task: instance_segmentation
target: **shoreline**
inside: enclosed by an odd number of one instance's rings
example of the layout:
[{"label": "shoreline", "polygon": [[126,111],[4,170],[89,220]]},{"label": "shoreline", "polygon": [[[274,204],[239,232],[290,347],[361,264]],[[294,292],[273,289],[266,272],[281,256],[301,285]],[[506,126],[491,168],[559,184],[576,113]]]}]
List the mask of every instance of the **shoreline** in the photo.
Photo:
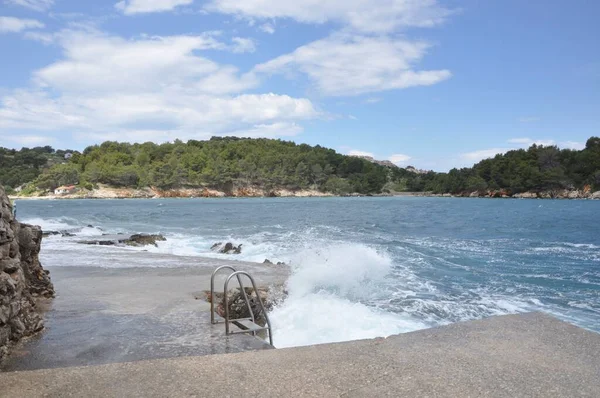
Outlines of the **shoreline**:
[{"label": "shoreline", "polygon": [[541,192],[527,192],[511,195],[495,192],[479,192],[456,194],[437,194],[429,192],[398,192],[386,194],[356,194],[339,195],[314,191],[300,191],[274,195],[226,195],[226,194],[210,196],[180,195],[138,195],[129,193],[112,195],[88,193],[82,194],[34,196],[7,195],[10,200],[113,200],[140,199],[223,199],[274,198],[358,198],[371,197],[375,198],[406,197],[441,198],[497,199],[525,199],[568,200],[600,200],[600,191],[592,193],[582,193],[578,191],[565,191],[559,193]]}]

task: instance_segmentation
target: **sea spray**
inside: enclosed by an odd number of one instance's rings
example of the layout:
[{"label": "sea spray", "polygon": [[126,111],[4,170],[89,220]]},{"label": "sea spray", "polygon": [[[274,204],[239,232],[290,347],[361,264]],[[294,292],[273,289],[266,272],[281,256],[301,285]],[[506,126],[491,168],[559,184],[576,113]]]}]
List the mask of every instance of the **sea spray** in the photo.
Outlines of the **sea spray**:
[{"label": "sea spray", "polygon": [[387,255],[367,246],[343,244],[330,246],[320,249],[306,250],[296,255],[292,261],[293,272],[287,283],[288,297],[283,303],[275,307],[271,314],[277,347],[288,347],[380,337],[425,328],[425,324],[401,315],[383,311],[367,304],[380,296],[392,265],[391,259]]}]

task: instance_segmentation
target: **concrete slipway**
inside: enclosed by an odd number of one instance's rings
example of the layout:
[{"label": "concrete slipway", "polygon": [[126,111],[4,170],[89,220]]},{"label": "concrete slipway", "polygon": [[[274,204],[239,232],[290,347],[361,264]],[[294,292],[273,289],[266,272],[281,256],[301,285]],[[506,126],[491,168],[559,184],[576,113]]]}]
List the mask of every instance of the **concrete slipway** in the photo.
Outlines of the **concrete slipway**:
[{"label": "concrete slipway", "polygon": [[85,367],[60,368],[0,374],[0,395],[10,397],[240,397],[244,396],[277,397],[483,397],[600,397],[600,334],[587,331],[539,313],[495,317],[379,339],[288,349],[266,350],[219,355],[150,360]]}]

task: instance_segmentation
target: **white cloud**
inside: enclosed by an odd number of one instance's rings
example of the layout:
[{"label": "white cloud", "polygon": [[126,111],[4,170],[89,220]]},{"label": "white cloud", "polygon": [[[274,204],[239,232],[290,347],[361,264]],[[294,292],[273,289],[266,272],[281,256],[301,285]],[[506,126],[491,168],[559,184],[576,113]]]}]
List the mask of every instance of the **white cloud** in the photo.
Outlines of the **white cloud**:
[{"label": "white cloud", "polygon": [[373,153],[357,150],[348,150],[347,153],[347,155],[352,156],[361,156],[374,157],[374,155]]},{"label": "white cloud", "polygon": [[41,136],[43,132],[61,131],[78,135],[79,139],[110,138],[121,140],[166,140],[178,138],[207,138],[213,135],[244,133],[269,136],[297,134],[301,128],[297,123],[320,116],[310,100],[271,93],[248,95],[247,90],[257,91],[259,81],[250,73],[241,73],[235,66],[219,64],[203,56],[201,51],[209,49],[228,49],[229,46],[217,41],[213,33],[193,36],[144,37],[129,40],[92,31],[64,31],[55,36],[55,42],[64,50],[62,59],[34,72],[30,88],[16,90],[0,98],[0,132],[24,130]]},{"label": "white cloud", "polygon": [[370,104],[378,103],[382,101],[382,99],[377,97],[369,97],[371,98],[367,98],[364,102]]},{"label": "white cloud", "polygon": [[302,126],[295,123],[281,122],[269,124],[259,124],[247,129],[230,132],[226,134],[238,136],[254,138],[258,137],[269,138],[292,136],[300,134],[303,130]]},{"label": "white cloud", "polygon": [[402,27],[431,27],[441,23],[453,12],[441,6],[436,0],[298,0],[291,1],[272,0],[211,0],[205,9],[248,18],[266,19],[289,18],[304,23],[315,23],[336,22],[362,32],[390,32]]},{"label": "white cloud", "polygon": [[569,141],[564,141],[559,144],[560,147],[565,149],[582,150],[586,147],[585,143],[581,142]]},{"label": "white cloud", "polygon": [[25,7],[31,9],[35,11],[44,11],[48,9],[53,6],[55,0],[5,0],[5,2]]},{"label": "white cloud", "polygon": [[196,51],[211,49],[227,49],[226,45],[216,40],[212,33],[193,36],[144,37],[137,40],[126,40],[118,37],[86,32],[67,32],[58,38],[64,49],[66,58],[35,72],[34,79],[42,87],[53,87],[70,92],[126,92],[134,90],[140,90],[152,92],[176,88],[186,92],[203,93],[233,93],[256,87],[257,81],[251,74],[241,75],[234,66],[220,65],[206,58],[195,55]]},{"label": "white cloud", "polygon": [[46,145],[51,143],[55,141],[54,137],[43,136],[33,135],[9,135],[6,139],[11,142],[18,144],[22,146],[37,146]]},{"label": "white cloud", "polygon": [[0,16],[0,33],[14,33],[29,29],[43,28],[44,24],[36,20],[30,19],[23,19],[12,17],[8,17]]},{"label": "white cloud", "polygon": [[461,159],[472,162],[477,162],[481,160],[491,158],[499,154],[503,154],[512,149],[509,148],[490,148],[492,149],[487,149],[470,152],[461,154],[460,157]]},{"label": "white cloud", "polygon": [[410,41],[385,37],[373,37],[345,34],[335,34],[327,38],[310,43],[297,49],[293,52],[256,66],[255,72],[272,74],[281,73],[289,76],[298,71],[306,74],[323,94],[331,96],[356,95],[365,93],[416,86],[426,86],[435,84],[449,78],[452,74],[447,70],[414,71],[413,67],[415,63],[421,60],[429,47],[427,43]]},{"label": "white cloud", "polygon": [[231,39],[233,43],[232,50],[235,53],[252,53],[256,51],[256,46],[255,41],[249,38],[235,37]]},{"label": "white cloud", "polygon": [[275,32],[275,27],[270,23],[266,23],[259,26],[259,30],[268,34],[274,34]]},{"label": "white cloud", "polygon": [[409,156],[404,154],[394,154],[389,157],[389,160],[393,163],[398,165],[400,164],[404,164],[411,160],[413,158]]},{"label": "white cloud", "polygon": [[44,44],[50,44],[54,42],[55,40],[55,35],[51,33],[41,32],[31,31],[29,31],[24,33],[24,37],[28,39],[40,42]]},{"label": "white cloud", "polygon": [[130,15],[142,13],[149,13],[170,11],[180,6],[192,4],[194,0],[123,0],[115,4],[115,8],[121,11],[126,15]]},{"label": "white cloud", "polygon": [[509,139],[508,142],[514,144],[516,144],[524,146],[529,147],[535,144],[535,145],[540,146],[550,146],[555,145],[555,141],[553,140],[535,140],[528,138],[516,138],[512,139]]}]

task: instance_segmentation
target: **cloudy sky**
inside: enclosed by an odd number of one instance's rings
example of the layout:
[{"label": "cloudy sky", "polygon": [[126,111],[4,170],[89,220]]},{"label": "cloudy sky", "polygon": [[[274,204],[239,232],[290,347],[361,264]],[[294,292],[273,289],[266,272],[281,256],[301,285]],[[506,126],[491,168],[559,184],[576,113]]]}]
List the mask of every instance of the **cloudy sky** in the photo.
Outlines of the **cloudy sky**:
[{"label": "cloudy sky", "polygon": [[0,146],[15,147],[45,145],[77,149],[105,140],[162,142],[177,139],[206,139],[214,135],[280,138],[333,148],[345,154],[368,154],[402,164],[443,171],[452,167],[463,166],[504,151],[537,143],[580,149],[591,135],[600,135],[600,52],[598,47],[600,2],[593,0],[269,0],[0,0]]}]

